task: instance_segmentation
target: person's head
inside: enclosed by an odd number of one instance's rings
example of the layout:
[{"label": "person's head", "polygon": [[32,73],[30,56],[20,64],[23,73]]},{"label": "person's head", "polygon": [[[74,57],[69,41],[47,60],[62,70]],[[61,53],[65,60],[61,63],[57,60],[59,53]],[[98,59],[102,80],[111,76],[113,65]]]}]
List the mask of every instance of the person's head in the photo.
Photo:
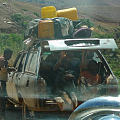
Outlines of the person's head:
[{"label": "person's head", "polygon": [[85,57],[87,58],[85,59],[92,60],[94,56],[94,51],[88,50],[87,49],[86,53]]},{"label": "person's head", "polygon": [[9,60],[11,57],[13,53],[13,51],[8,48],[4,50],[4,58],[5,60]]},{"label": "person's head", "polygon": [[0,68],[4,67],[4,57],[0,57]]},{"label": "person's head", "polygon": [[96,61],[94,60],[90,60],[87,66],[88,67],[88,71],[93,75],[96,75],[98,72],[98,65]]},{"label": "person's head", "polygon": [[65,69],[69,68],[71,63],[72,57],[73,57],[71,53],[71,52],[66,51],[68,52],[64,51],[62,52],[62,56],[63,60],[62,58],[62,64]]}]

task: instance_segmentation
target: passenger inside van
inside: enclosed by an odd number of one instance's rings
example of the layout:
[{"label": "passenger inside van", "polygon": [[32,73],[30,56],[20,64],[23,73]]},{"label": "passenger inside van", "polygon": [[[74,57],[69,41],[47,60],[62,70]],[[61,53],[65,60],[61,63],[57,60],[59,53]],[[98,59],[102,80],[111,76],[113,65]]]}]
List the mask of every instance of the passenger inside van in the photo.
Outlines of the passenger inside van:
[{"label": "passenger inside van", "polygon": [[[74,52],[67,52],[63,51],[60,53],[60,57],[54,67],[54,69],[57,73],[58,76],[60,74],[60,70],[62,74],[63,72],[63,81],[65,82],[64,86],[66,84],[71,84],[73,81],[74,87],[77,85],[77,80],[79,76],[80,68],[80,59],[74,56]],[[57,78],[61,79],[61,77],[56,76],[56,78]],[[62,87],[63,85],[63,84],[61,85]],[[58,81],[60,80],[55,80]],[[73,80],[72,82],[70,81]]]},{"label": "passenger inside van", "polygon": [[[46,87],[45,85],[48,95],[52,94],[51,95],[59,97],[64,100],[64,103],[66,100],[66,104],[68,101],[68,105],[70,102],[71,104],[74,99],[74,105],[77,106],[77,100],[75,100],[76,97],[73,91],[72,88],[76,89],[75,77],[76,72],[73,70],[77,69],[76,65],[77,65],[79,61],[80,63],[79,59],[75,58],[74,57],[73,64],[72,66],[71,64],[72,60],[71,58],[72,54],[71,53],[67,54],[69,53],[63,51],[63,52],[54,53],[50,53],[49,55],[44,54],[41,60],[40,71],[40,77],[41,75],[44,79],[46,83]],[[76,78],[76,82],[77,80],[79,78]],[[71,85],[73,87],[70,87]],[[70,88],[72,89],[70,90],[69,88]]]},{"label": "passenger inside van", "polygon": [[87,86],[92,85],[96,85],[101,83],[101,77],[98,73],[98,64],[95,60],[91,60],[91,62],[90,60],[87,66],[87,69],[82,71],[81,74],[81,76],[85,78]]},{"label": "passenger inside van", "polygon": [[42,53],[41,58],[40,71],[39,72],[40,76],[44,78],[48,87],[51,89],[50,87],[53,85],[53,81],[55,77],[55,72],[53,71],[53,67],[56,62],[57,56],[56,57],[57,52],[56,54],[49,52],[44,52],[46,53]]},{"label": "passenger inside van", "polygon": [[67,51],[64,51],[60,52],[60,55],[57,62],[56,63],[54,67],[54,70],[56,74],[56,76],[54,80],[54,86],[53,90],[54,94],[58,94],[57,95],[62,97],[64,101],[65,100],[68,104],[68,105],[73,104],[75,104],[72,106],[76,107],[77,105],[77,97],[75,93],[77,89],[77,83],[78,83],[77,81],[79,76],[80,68],[80,58],[77,57],[73,54],[75,53],[70,51],[68,52],[69,51],[65,52]]}]

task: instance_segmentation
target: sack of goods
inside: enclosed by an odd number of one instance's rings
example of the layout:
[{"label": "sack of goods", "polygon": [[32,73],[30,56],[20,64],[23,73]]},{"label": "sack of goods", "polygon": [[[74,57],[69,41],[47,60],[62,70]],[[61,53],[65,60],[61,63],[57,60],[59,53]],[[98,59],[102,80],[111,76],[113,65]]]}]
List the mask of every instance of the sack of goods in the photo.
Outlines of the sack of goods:
[{"label": "sack of goods", "polygon": [[41,19],[35,19],[29,22],[26,30],[24,35],[24,39],[27,39],[32,37],[37,38],[38,38],[38,25],[40,20],[41,22]]},{"label": "sack of goods", "polygon": [[87,28],[89,27],[85,25],[83,26],[82,26],[73,33],[73,38],[90,38],[92,34],[92,29],[91,28]]}]

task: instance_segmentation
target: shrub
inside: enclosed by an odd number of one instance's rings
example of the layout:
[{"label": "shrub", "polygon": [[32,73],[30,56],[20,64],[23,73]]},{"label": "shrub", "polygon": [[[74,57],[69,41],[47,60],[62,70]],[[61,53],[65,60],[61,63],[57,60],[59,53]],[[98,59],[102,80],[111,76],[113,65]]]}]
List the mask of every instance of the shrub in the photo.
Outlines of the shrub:
[{"label": "shrub", "polygon": [[27,27],[28,22],[32,19],[31,18],[27,16],[23,16],[22,14],[18,13],[11,15],[11,19],[23,28],[26,29]]},{"label": "shrub", "polygon": [[36,12],[34,12],[34,16],[35,14],[38,18],[39,17],[41,16]]},{"label": "shrub", "polygon": [[23,35],[19,34],[0,34],[0,44],[1,42],[0,47],[0,54],[2,54],[5,48],[9,48],[13,50],[15,54],[16,55],[21,49],[22,51],[23,45]]}]

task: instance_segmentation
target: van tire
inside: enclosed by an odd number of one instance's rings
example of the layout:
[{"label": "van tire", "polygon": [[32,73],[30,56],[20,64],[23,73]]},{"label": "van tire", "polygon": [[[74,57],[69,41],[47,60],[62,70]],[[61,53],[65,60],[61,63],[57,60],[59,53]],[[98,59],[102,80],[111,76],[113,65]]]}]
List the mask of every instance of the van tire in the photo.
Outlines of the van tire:
[{"label": "van tire", "polygon": [[35,117],[34,112],[35,111],[30,111],[27,106],[24,102],[23,100],[22,107],[22,118],[21,116],[22,120],[34,120]]},{"label": "van tire", "polygon": [[22,120],[26,120],[26,106],[23,100],[22,102],[22,112],[21,116]]}]

